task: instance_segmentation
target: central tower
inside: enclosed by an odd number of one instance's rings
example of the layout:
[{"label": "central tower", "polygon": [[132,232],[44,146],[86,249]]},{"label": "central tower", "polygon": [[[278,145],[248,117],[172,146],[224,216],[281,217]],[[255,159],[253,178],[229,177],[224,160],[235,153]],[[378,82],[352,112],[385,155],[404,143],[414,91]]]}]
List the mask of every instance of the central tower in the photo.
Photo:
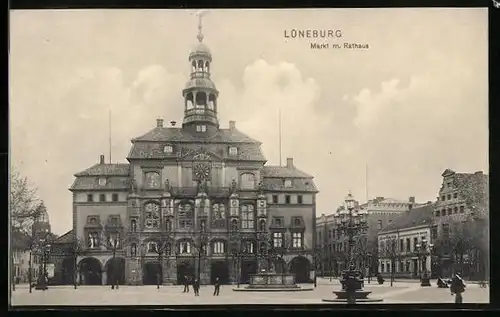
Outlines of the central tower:
[{"label": "central tower", "polygon": [[210,50],[203,42],[204,37],[202,31],[202,16],[199,14],[199,24],[198,26],[199,32],[197,36],[198,42],[189,55],[189,60],[191,69],[190,78],[186,84],[182,92],[185,103],[185,107],[183,123],[183,128],[191,130],[193,132],[210,135],[218,131],[219,125],[217,114],[217,105],[218,91],[215,85],[211,79],[211,68],[212,56]]}]

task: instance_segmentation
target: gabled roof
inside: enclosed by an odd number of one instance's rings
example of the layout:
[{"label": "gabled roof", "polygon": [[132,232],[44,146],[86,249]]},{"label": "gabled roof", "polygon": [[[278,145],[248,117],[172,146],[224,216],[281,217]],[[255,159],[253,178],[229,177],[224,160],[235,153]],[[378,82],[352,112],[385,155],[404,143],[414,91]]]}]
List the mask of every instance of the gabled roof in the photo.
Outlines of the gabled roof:
[{"label": "gabled roof", "polygon": [[[137,141],[150,141],[154,142],[158,141],[163,142],[200,142],[200,138],[192,135],[190,132],[181,128],[167,127],[156,127],[147,133],[139,137],[132,139],[133,143]],[[212,143],[252,143],[261,144],[261,142],[255,140],[246,135],[235,128],[230,129],[219,129],[217,133],[211,137],[205,139],[206,141]]]},{"label": "gabled roof", "polygon": [[274,191],[305,192],[318,192],[317,188],[314,183],[312,179],[306,178],[297,178],[293,179],[292,183],[292,187],[285,187],[282,178],[264,178],[262,182],[264,190],[270,191]]},{"label": "gabled roof", "polygon": [[444,177],[446,176],[455,174],[455,172],[454,171],[450,169],[446,169],[442,174],[441,176]]},{"label": "gabled roof", "polygon": [[406,212],[400,216],[396,218],[387,226],[380,231],[379,234],[386,233],[398,230],[406,229],[419,226],[430,225],[432,224],[433,208],[433,204],[426,204],[426,205],[419,207],[414,208]]},{"label": "gabled roof", "polygon": [[73,230],[71,230],[69,231],[56,239],[56,240],[53,241],[53,244],[63,244],[72,243],[73,241]]},{"label": "gabled roof", "polygon": [[313,178],[313,176],[301,171],[294,167],[278,166],[264,166],[262,172],[264,178]]},{"label": "gabled roof", "polygon": [[100,185],[98,181],[95,177],[77,177],[71,187],[69,191],[76,190],[128,190],[130,187],[130,181],[128,176],[114,176],[110,177],[107,177],[105,185]]},{"label": "gabled roof", "polygon": [[129,164],[95,164],[95,165],[85,170],[74,175],[74,176],[78,177],[85,176],[128,176],[130,173],[130,169]]}]

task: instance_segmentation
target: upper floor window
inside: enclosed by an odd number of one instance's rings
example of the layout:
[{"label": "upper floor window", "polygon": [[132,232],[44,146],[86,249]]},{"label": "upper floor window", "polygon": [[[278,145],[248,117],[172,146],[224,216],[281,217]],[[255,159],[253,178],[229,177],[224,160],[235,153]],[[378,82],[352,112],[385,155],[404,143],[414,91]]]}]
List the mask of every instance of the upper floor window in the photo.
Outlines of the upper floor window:
[{"label": "upper floor window", "polygon": [[453,209],[453,213],[455,214],[458,213],[458,207],[455,206]]},{"label": "upper floor window", "polygon": [[451,194],[448,194],[447,197],[448,200],[451,200]]},{"label": "upper floor window", "polygon": [[255,178],[254,174],[248,173],[243,173],[241,176],[240,188],[243,189],[254,189],[255,187]]},{"label": "upper floor window", "polygon": [[170,145],[166,145],[165,147],[164,145],[163,151],[164,153],[171,154],[173,151],[173,147]]},{"label": "upper floor window", "polygon": [[212,214],[213,220],[221,220],[225,219],[225,205],[223,204],[217,203],[213,205],[213,216]]},{"label": "upper floor window", "polygon": [[406,251],[409,252],[411,251],[411,242],[410,238],[406,238]]},{"label": "upper floor window", "polygon": [[88,236],[88,247],[91,248],[95,248],[99,247],[100,244],[99,237],[100,236],[98,232],[90,232]]},{"label": "upper floor window", "polygon": [[293,248],[302,248],[303,244],[303,234],[300,232],[296,232],[292,233],[292,244]]},{"label": "upper floor window", "polygon": [[112,193],[112,200],[113,202],[117,202],[119,197],[118,198],[118,194],[114,193],[113,195]]},{"label": "upper floor window", "polygon": [[277,227],[281,227],[283,226],[282,221],[282,219],[278,218],[276,218],[275,221],[275,226]]},{"label": "upper floor window", "polygon": [[213,245],[212,249],[213,253],[217,254],[221,254],[225,253],[225,249],[224,247],[225,245],[223,241],[216,241],[212,243],[214,244]]},{"label": "upper floor window", "polygon": [[242,250],[243,248],[243,253],[252,254],[254,253],[254,242],[252,241],[243,241]]},{"label": "upper floor window", "polygon": [[88,194],[87,197],[87,202],[93,202],[93,194]]},{"label": "upper floor window", "polygon": [[377,222],[378,228],[378,230],[381,230],[382,228],[382,220],[378,220]]},{"label": "upper floor window", "polygon": [[277,204],[278,202],[278,195],[272,195],[272,200],[273,204]]},{"label": "upper floor window", "polygon": [[437,239],[438,237],[438,228],[435,226],[431,228],[431,239]]},{"label": "upper floor window", "polygon": [[165,220],[165,228],[167,232],[171,232],[173,229],[172,221],[170,219],[166,219],[168,220]]},{"label": "upper floor window", "polygon": [[441,198],[442,201],[445,201],[446,199],[445,195],[442,195]]},{"label": "upper floor window", "polygon": [[299,227],[297,226],[301,226],[301,222],[300,218],[295,218],[294,221],[294,226]]},{"label": "upper floor window", "polygon": [[284,180],[284,187],[286,188],[290,188],[294,185],[293,184],[291,179],[288,179]]},{"label": "upper floor window", "polygon": [[150,188],[159,188],[160,186],[160,174],[156,172],[150,172],[146,173],[146,186]]},{"label": "upper floor window", "polygon": [[445,238],[445,239],[449,238],[449,235],[450,231],[449,224],[442,224],[442,228],[443,238]]},{"label": "upper floor window", "polygon": [[413,250],[414,252],[417,248],[418,242],[418,237],[414,237],[413,240]]},{"label": "upper floor window", "polygon": [[400,239],[400,243],[399,248],[400,248],[400,252],[404,252],[404,240],[402,239]]},{"label": "upper floor window", "polygon": [[238,148],[233,146],[231,147],[229,147],[229,155],[232,156],[236,156],[238,153]]},{"label": "upper floor window", "polygon": [[100,180],[98,181],[100,186],[105,186],[106,184],[106,178],[102,177],[98,179]]},{"label": "upper floor window", "polygon": [[101,202],[105,202],[106,201],[106,197],[105,194],[100,194],[99,197],[99,201]]},{"label": "upper floor window", "polygon": [[447,185],[448,188],[451,188],[452,187],[452,183],[450,182],[448,182]]},{"label": "upper floor window", "polygon": [[283,242],[284,236],[283,238],[283,233],[279,232],[274,232],[273,235],[273,245],[275,248],[279,248],[283,247]]},{"label": "upper floor window", "polygon": [[196,126],[196,131],[199,132],[206,132],[206,125],[200,125]]},{"label": "upper floor window", "polygon": [[131,232],[136,232],[137,230],[137,221],[134,219],[132,219],[131,222]]},{"label": "upper floor window", "polygon": [[435,213],[436,217],[439,217],[440,215],[440,210],[436,210]]},{"label": "upper floor window", "polygon": [[460,206],[460,213],[464,213],[465,211],[465,206]]},{"label": "upper floor window", "polygon": [[179,204],[178,207],[178,211],[179,227],[184,229],[192,227],[193,212],[191,204]]},{"label": "upper floor window", "polygon": [[113,248],[120,248],[120,234],[116,232],[112,232],[108,234],[108,247]]},{"label": "upper floor window", "polygon": [[242,205],[241,207],[242,221],[242,228],[245,229],[250,229],[254,228],[254,205],[250,205],[246,204],[248,205]]},{"label": "upper floor window", "polygon": [[303,204],[303,196],[302,195],[298,195],[297,198],[297,203],[299,204]]},{"label": "upper floor window", "polygon": [[145,205],[145,227],[148,229],[156,229],[160,228],[160,207],[158,204],[154,203],[149,203]]},{"label": "upper floor window", "polygon": [[188,241],[183,241],[179,242],[179,253],[183,254],[190,253],[191,253],[191,243]]},{"label": "upper floor window", "polygon": [[454,193],[453,196],[453,198],[456,198],[454,199],[458,198],[458,193]]}]

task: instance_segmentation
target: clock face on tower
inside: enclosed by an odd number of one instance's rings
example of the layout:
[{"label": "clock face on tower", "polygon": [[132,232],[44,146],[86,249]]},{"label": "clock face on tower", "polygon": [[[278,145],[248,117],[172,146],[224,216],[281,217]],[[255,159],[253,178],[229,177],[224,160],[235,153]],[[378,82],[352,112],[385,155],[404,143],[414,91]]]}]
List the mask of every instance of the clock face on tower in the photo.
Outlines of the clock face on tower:
[{"label": "clock face on tower", "polygon": [[208,179],[210,175],[210,165],[206,163],[196,163],[193,168],[194,175],[197,180],[208,180]]}]

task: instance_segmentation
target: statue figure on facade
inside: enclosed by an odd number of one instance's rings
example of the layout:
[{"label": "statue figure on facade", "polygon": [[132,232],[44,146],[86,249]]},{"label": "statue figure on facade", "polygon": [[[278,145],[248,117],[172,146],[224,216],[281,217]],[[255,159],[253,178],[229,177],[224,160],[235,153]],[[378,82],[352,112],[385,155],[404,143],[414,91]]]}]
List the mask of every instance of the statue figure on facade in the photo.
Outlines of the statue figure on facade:
[{"label": "statue figure on facade", "polygon": [[170,184],[169,179],[166,179],[165,182],[164,187],[165,185],[165,191],[167,192],[171,192],[171,188]]},{"label": "statue figure on facade", "polygon": [[237,188],[237,183],[235,179],[233,177],[231,185],[231,193],[235,193]]},{"label": "statue figure on facade", "polygon": [[137,185],[135,179],[131,179],[130,184],[130,189],[132,193],[137,193]]}]

